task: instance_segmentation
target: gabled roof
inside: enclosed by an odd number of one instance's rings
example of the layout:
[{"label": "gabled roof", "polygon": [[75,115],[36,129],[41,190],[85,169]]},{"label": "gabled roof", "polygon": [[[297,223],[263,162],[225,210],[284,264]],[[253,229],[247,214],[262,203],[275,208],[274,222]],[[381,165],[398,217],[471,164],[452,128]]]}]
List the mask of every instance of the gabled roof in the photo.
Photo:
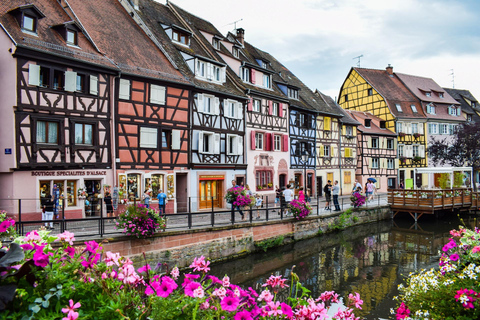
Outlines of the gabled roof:
[{"label": "gabled roof", "polygon": [[[117,69],[115,65],[101,53],[97,49],[94,43],[83,33],[78,34],[78,48],[67,45],[65,39],[52,27],[69,23],[75,23],[77,26],[77,21],[67,13],[57,1],[45,0],[36,0],[34,5],[23,0],[0,1],[0,23],[7,32],[18,49],[28,49],[43,53],[51,54],[58,57],[80,61],[102,66],[108,68]],[[38,14],[39,18],[37,22],[37,35],[22,31],[20,26],[15,17],[15,12],[25,10],[35,10]]]},{"label": "gabled roof", "polygon": [[[164,5],[152,0],[139,0],[139,7],[140,10],[136,12],[152,33],[160,42],[165,50],[174,61],[184,76],[193,84],[198,88],[214,92],[232,95],[239,97],[245,97],[243,91],[234,86],[227,76],[225,84],[219,84],[209,81],[197,79],[182,55],[182,53],[193,57],[201,58],[202,60],[212,62],[218,65],[225,66],[224,62],[214,54],[212,54],[212,50],[207,50],[201,45],[196,32],[192,32],[189,25],[185,25],[184,21],[178,18],[168,5]],[[176,43],[172,41],[165,31],[163,26],[172,26],[183,29],[190,33],[190,42],[188,46]]]},{"label": "gabled roof", "polygon": [[[358,130],[365,134],[378,135],[383,135],[395,137],[398,135],[388,129],[384,129],[380,128],[380,121],[384,121],[382,119],[375,116],[370,113],[350,110],[344,111],[361,124],[358,126]],[[365,127],[365,120],[370,118],[370,127]]]},{"label": "gabled roof", "polygon": [[333,110],[341,117],[340,120],[341,123],[356,126],[360,124],[360,123],[353,118],[342,108],[335,102],[333,98],[324,94],[317,90],[316,89],[315,94],[316,95],[321,98],[325,102],[327,106]]},{"label": "gabled roof", "polygon": [[[390,110],[396,117],[403,118],[425,118],[426,116],[418,98],[416,98],[400,80],[394,72],[391,76],[386,70],[369,69],[363,68],[352,68],[350,73],[354,70],[366,80],[386,101]],[[396,107],[398,103],[403,111],[399,112]],[[415,106],[417,112],[412,111],[411,105]]]},{"label": "gabled roof", "polygon": [[[400,73],[395,73],[399,78],[412,93],[419,99],[424,102],[432,102],[438,104],[458,104],[458,102],[453,98],[431,78],[422,77]],[[439,94],[443,94],[443,98],[439,97]],[[432,93],[427,97],[426,93]]]},{"label": "gabled roof", "polygon": [[147,77],[187,84],[189,83],[184,77],[170,62],[167,57],[147,36],[125,9],[119,1],[115,0],[105,0],[101,1],[91,0],[68,0],[73,10],[93,39],[101,51],[105,53],[108,58],[112,59],[117,66],[122,70],[122,73]]},{"label": "gabled roof", "polygon": [[[474,115],[475,121],[479,121],[480,118],[476,112],[480,112],[480,106],[478,100],[473,96],[469,90],[462,89],[444,88],[444,90],[448,92],[461,106],[461,110],[470,115]],[[475,107],[471,107],[470,103],[475,103]]]}]

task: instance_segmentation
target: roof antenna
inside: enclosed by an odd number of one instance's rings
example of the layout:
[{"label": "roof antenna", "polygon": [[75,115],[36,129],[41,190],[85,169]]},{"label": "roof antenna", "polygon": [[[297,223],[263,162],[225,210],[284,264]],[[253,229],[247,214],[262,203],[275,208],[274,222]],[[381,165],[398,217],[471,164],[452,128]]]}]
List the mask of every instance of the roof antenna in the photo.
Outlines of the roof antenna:
[{"label": "roof antenna", "polygon": [[225,26],[231,25],[233,24],[234,26],[234,30],[233,28],[234,32],[237,28],[236,27],[237,22],[243,21],[243,17],[242,19],[237,20],[231,23],[224,25]]},{"label": "roof antenna", "polygon": [[360,60],[363,56],[363,53],[362,55],[352,58],[354,59],[358,59],[357,63],[357,67],[360,67]]},{"label": "roof antenna", "polygon": [[455,87],[454,82],[455,80],[454,69],[451,69],[451,74],[450,74],[452,77],[452,88],[454,89]]}]

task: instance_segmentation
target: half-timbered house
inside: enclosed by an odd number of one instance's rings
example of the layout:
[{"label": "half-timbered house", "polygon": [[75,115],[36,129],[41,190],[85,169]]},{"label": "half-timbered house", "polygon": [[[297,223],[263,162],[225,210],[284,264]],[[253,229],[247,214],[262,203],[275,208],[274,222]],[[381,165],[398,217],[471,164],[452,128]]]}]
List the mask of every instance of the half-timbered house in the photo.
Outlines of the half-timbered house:
[{"label": "half-timbered house", "polygon": [[[401,81],[397,74],[393,72],[393,67],[389,66],[384,70],[380,70],[361,68],[352,68],[343,84],[339,94],[338,102],[341,107],[347,110],[353,110],[365,112],[369,112],[385,121],[385,128],[398,134],[398,140],[397,153],[399,165],[397,184],[403,182],[406,187],[412,187],[414,183],[414,168],[427,166],[427,160],[425,152],[426,144],[426,115],[420,102]],[[422,175],[416,175],[416,184],[420,186],[426,184],[422,179]]]},{"label": "half-timbered house", "polygon": [[244,181],[246,173],[246,165],[244,153],[245,130],[244,111],[246,96],[243,91],[232,83],[232,71],[217,54],[218,42],[224,37],[207,22],[170,3],[163,5],[151,0],[139,0],[139,8],[136,12],[162,44],[179,69],[193,85],[189,111],[190,126],[189,171],[189,196],[188,205],[191,210],[225,207],[224,196],[225,190],[230,187],[232,180]]},{"label": "half-timbered house", "polygon": [[[96,201],[103,193],[103,189],[112,184],[113,179],[111,125],[111,110],[112,94],[110,85],[118,68],[102,54],[80,22],[72,13],[68,4],[55,1],[39,0],[27,5],[25,1],[13,0],[0,4],[0,47],[1,51],[0,66],[2,71],[0,91],[2,116],[0,120],[2,153],[0,157],[0,184],[2,191],[2,199],[23,199],[23,202],[1,200],[1,207],[9,212],[19,212],[21,204],[22,219],[40,219],[40,198],[53,194],[64,209],[67,217],[79,217],[97,212]],[[84,199],[90,199],[92,205],[86,208]]]},{"label": "half-timbered house", "polygon": [[370,113],[357,111],[348,111],[346,112],[359,122],[357,139],[358,143],[358,155],[356,173],[356,178],[363,187],[369,178],[374,178],[377,191],[382,192],[386,192],[388,188],[394,188],[398,185],[396,181],[397,177],[398,162],[397,159],[397,134],[385,128],[385,121],[375,116]]},{"label": "half-timbered house", "polygon": [[85,0],[70,0],[69,2],[78,17],[101,52],[105,52],[107,56],[120,70],[119,76],[115,77],[114,109],[113,117],[114,121],[116,178],[115,183],[121,200],[141,199],[143,192],[151,189],[153,198],[162,190],[168,196],[167,212],[187,210],[188,180],[187,171],[189,164],[188,157],[189,139],[189,114],[190,84],[178,69],[174,62],[145,24],[140,24],[138,16],[129,2],[109,0],[101,1]]}]

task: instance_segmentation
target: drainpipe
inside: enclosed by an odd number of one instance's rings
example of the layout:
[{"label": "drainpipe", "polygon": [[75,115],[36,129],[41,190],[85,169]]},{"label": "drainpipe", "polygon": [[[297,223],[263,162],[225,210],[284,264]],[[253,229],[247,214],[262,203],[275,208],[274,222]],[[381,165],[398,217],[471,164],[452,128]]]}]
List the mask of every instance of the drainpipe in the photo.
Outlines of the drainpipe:
[{"label": "drainpipe", "polygon": [[[341,155],[342,141],[342,128],[343,124],[339,126],[339,150],[338,154],[339,162],[340,182],[340,195],[343,195],[343,191],[342,172],[342,159]],[[339,122],[340,124],[340,121]]]}]

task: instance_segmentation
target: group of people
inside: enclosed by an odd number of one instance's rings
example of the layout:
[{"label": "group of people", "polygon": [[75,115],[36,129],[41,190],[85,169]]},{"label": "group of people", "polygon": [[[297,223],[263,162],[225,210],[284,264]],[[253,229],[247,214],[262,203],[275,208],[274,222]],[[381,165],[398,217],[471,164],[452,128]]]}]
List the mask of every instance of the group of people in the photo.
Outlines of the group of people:
[{"label": "group of people", "polygon": [[[326,185],[325,185],[323,190],[325,195],[325,201],[326,203],[325,210],[331,210],[332,195],[333,197],[333,203],[335,207],[334,211],[341,211],[338,199],[340,192],[340,188],[338,184],[338,180],[336,180],[332,186],[332,181],[328,180]],[[356,193],[360,193],[364,190],[366,197],[366,201],[370,201],[374,199],[374,196],[376,192],[376,187],[374,183],[371,179],[368,179],[366,183],[364,189],[357,179],[352,190],[352,195]]]},{"label": "group of people", "polygon": [[[165,214],[165,206],[168,200],[167,201],[167,196],[163,191],[162,189],[159,189],[157,196],[158,203],[159,209],[160,214],[163,215]],[[146,208],[150,208],[150,203],[152,199],[152,189],[148,188],[143,195],[142,199],[144,204]]]}]

